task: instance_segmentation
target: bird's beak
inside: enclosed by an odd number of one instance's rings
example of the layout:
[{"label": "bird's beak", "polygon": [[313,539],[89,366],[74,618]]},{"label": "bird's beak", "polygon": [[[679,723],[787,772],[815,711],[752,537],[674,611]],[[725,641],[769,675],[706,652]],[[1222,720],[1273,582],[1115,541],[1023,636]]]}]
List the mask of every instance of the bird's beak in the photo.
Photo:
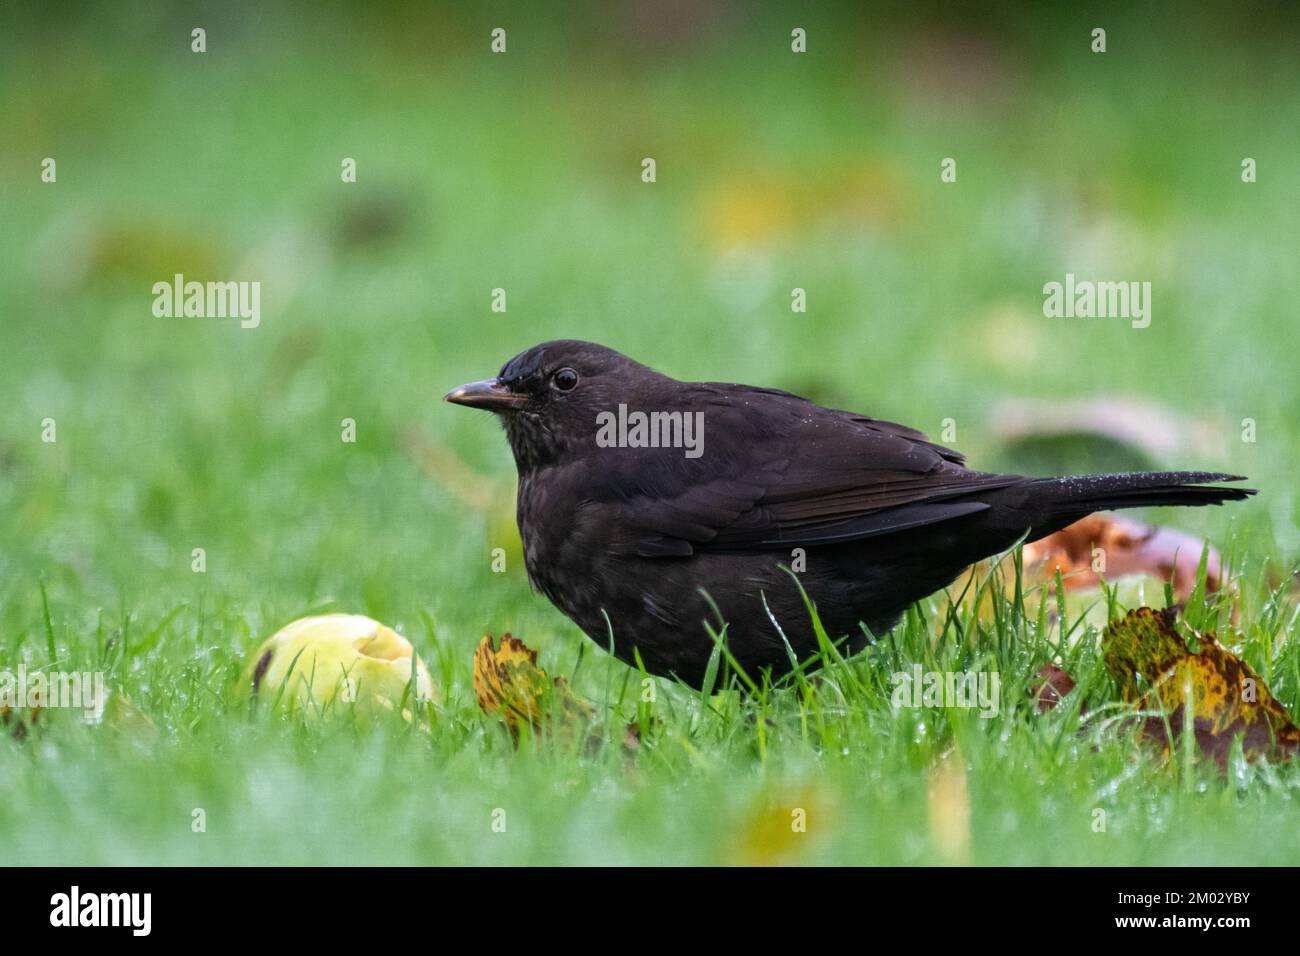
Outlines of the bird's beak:
[{"label": "bird's beak", "polygon": [[524,404],[529,400],[527,395],[514,392],[501,382],[495,379],[469,383],[458,387],[444,395],[444,400],[451,403],[494,411],[506,411]]}]

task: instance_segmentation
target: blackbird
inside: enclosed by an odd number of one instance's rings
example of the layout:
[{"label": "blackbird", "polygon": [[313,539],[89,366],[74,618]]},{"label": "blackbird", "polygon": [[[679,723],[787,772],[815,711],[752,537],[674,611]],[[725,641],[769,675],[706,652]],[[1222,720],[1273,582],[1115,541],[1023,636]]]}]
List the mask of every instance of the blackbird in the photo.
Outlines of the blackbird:
[{"label": "blackbird", "polygon": [[529,581],[597,643],[630,664],[639,657],[648,671],[701,687],[716,643],[704,624],[721,633],[734,660],[756,682],[766,670],[774,680],[818,653],[819,644],[800,586],[814,604],[827,633],[849,654],[889,631],[909,605],[948,585],[969,565],[1025,540],[1035,541],[1097,510],[1160,505],[1205,505],[1245,499],[1254,489],[1203,485],[1244,478],[1209,472],[1159,472],[1040,478],[968,470],[961,455],[904,426],[818,405],[785,391],[743,385],[677,381],[600,344],[559,339],[533,347],[507,362],[496,378],[460,386],[444,396],[448,402],[494,411],[503,425],[518,471],[517,515]]}]

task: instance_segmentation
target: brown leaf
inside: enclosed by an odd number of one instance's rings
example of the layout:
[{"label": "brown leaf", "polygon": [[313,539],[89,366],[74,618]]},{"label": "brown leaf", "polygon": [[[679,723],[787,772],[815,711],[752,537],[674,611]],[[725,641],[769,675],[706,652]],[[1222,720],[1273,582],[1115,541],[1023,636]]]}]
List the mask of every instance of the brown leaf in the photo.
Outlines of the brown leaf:
[{"label": "brown leaf", "polygon": [[591,705],[574,694],[563,678],[550,678],[537,663],[537,652],[507,633],[496,648],[490,634],[483,637],[474,654],[474,686],[478,703],[485,713],[498,715],[503,719],[517,743],[521,727],[526,726],[537,732],[589,733],[594,711]]},{"label": "brown leaf", "polygon": [[[1152,588],[1163,594],[1163,582],[1170,581],[1179,600],[1186,600],[1194,589],[1204,541],[1185,533],[1114,516],[1098,514],[1087,517],[1023,548],[1023,585],[1029,613],[1036,613],[1040,601],[1048,601],[1047,620],[1059,624],[1054,582],[1058,568],[1067,593],[1081,593],[1084,599],[1073,604],[1073,611],[1083,613],[1085,622],[1101,628],[1108,623],[1107,604],[1100,591],[1102,577],[1116,592],[1119,603],[1127,607],[1145,603]],[[950,588],[951,595],[963,594],[963,609],[974,607],[981,620],[993,620],[995,594],[977,591],[976,586],[993,567],[993,562],[986,560],[973,565],[968,574]],[[1216,592],[1223,583],[1222,558],[1212,547],[1207,554],[1207,592]],[[1015,592],[1014,558],[1008,555],[1001,564],[1002,580],[1008,596]],[[1094,571],[1094,548],[1102,549],[1098,560]],[[943,628],[943,616],[937,618],[936,628]]]},{"label": "brown leaf", "polygon": [[[1098,588],[1102,576],[1109,581],[1125,575],[1146,574],[1162,580],[1172,580],[1175,593],[1180,600],[1186,599],[1194,588],[1204,541],[1182,532],[1142,523],[1131,519],[1097,514],[1090,516],[1024,547],[1024,567],[1051,580],[1059,567],[1066,589]],[[1221,582],[1222,564],[1219,554],[1211,548],[1207,557],[1207,591],[1217,591]],[[1101,550],[1095,562],[1100,571],[1094,569],[1094,548]]]},{"label": "brown leaf", "polygon": [[38,722],[41,710],[39,706],[27,708],[14,708],[8,705],[0,706],[0,728],[6,729],[16,741],[25,739]]},{"label": "brown leaf", "polygon": [[[1168,750],[1186,726],[1190,709],[1192,731],[1199,748],[1222,768],[1226,766],[1234,738],[1240,735],[1246,759],[1289,759],[1300,745],[1300,730],[1250,666],[1219,644],[1212,633],[1199,637],[1200,651],[1193,653],[1175,627],[1176,609],[1161,610],[1140,607],[1107,627],[1103,637],[1103,664],[1118,684],[1124,700],[1136,702],[1140,709],[1161,711],[1165,715],[1146,718],[1142,734]],[[1144,692],[1137,684],[1139,675],[1148,683]]]},{"label": "brown leaf", "polygon": [[1042,713],[1057,706],[1065,696],[1075,688],[1075,682],[1066,671],[1048,662],[1039,670],[1037,675],[1042,681],[1032,690],[1038,712]]}]

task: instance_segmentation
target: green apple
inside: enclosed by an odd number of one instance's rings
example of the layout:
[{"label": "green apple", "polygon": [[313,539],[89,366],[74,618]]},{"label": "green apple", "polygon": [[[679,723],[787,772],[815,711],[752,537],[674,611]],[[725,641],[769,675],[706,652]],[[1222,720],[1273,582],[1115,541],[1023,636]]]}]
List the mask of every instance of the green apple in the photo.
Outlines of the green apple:
[{"label": "green apple", "polygon": [[435,697],[430,676],[408,640],[384,624],[362,615],[331,614],[298,619],[285,626],[261,645],[246,667],[241,685],[262,701],[274,704],[289,712],[313,718],[328,713],[355,713],[367,717],[402,709],[402,716],[409,721],[417,708]]}]

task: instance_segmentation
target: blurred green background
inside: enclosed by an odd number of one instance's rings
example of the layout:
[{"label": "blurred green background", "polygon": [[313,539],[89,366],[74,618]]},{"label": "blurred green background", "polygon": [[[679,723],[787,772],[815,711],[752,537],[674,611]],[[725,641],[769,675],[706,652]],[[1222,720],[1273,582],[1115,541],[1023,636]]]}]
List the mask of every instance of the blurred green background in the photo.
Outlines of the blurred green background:
[{"label": "blurred green background", "polygon": [[[768,780],[730,748],[638,783],[602,762],[583,770],[580,801],[563,761],[512,753],[477,714],[467,682],[471,649],[484,632],[514,631],[567,672],[585,638],[528,585],[520,567],[492,575],[490,549],[509,545],[513,467],[500,432],[488,418],[440,403],[448,387],[490,374],[517,351],[555,336],[595,339],[675,376],[774,385],[941,434],[945,418],[976,467],[1077,468],[1093,462],[1084,441],[1018,447],[1005,439],[1006,404],[1102,399],[1124,406],[1144,440],[1097,452],[1106,463],[1215,468],[1249,475],[1262,494],[1246,506],[1161,516],[1243,554],[1246,574],[1285,573],[1300,548],[1297,250],[1300,246],[1300,26],[1287,4],[1105,5],[1085,9],[818,6],[673,1],[526,7],[498,4],[89,4],[77,12],[21,2],[0,7],[0,659],[48,663],[42,580],[59,655],[81,667],[112,659],[110,680],[162,733],[140,747],[74,727],[37,745],[0,746],[0,857],[123,862],[730,860],[713,818],[782,788],[835,785],[840,808],[864,808],[815,858],[839,862],[935,862],[913,802],[925,756],[906,755],[833,770],[802,749]],[[409,634],[447,685],[448,736],[428,746],[379,734],[343,740],[246,723],[227,699],[245,652],[286,620],[320,608],[365,612]],[[1031,759],[1020,778],[989,758],[988,777],[974,780],[976,862],[1041,862],[1036,842],[1070,806],[1091,807],[1086,768],[1047,796]],[[1044,318],[1042,286],[1066,276],[1152,282],[1153,322]],[[1212,820],[1225,809],[1179,805],[1110,849],[1082,841],[1067,860],[1198,862],[1214,826],[1176,828],[1167,819]],[[154,317],[152,283],[185,278],[260,281],[262,322]],[[493,845],[478,822],[502,791],[550,808],[529,842]],[[1291,800],[1282,786],[1231,811],[1257,830]],[[1225,831],[1220,859],[1296,850]],[[591,647],[584,664],[597,683],[626,672]],[[190,835],[190,807],[216,807],[207,843]],[[1152,775],[1149,807],[1184,799]],[[489,52],[492,28],[507,29],[507,53]],[[1092,28],[1107,29],[1107,53],[1090,52]],[[791,53],[792,28],[806,29],[808,53]],[[207,53],[190,52],[192,28],[207,30]],[[957,182],[939,181],[943,158],[957,159]],[[1242,158],[1258,162],[1258,182],[1241,182]],[[191,572],[192,548],[206,549],[207,573]],[[43,158],[57,160],[57,183],[40,181]],[[807,290],[807,313],[790,311],[794,287]],[[642,158],[657,160],[657,182],[641,182]],[[342,159],[356,159],[357,182],[340,181]],[[342,419],[356,420],[356,444],[340,441]],[[506,289],[507,312],[490,310],[492,289]],[[56,420],[57,442],[41,442],[43,419]]]}]

